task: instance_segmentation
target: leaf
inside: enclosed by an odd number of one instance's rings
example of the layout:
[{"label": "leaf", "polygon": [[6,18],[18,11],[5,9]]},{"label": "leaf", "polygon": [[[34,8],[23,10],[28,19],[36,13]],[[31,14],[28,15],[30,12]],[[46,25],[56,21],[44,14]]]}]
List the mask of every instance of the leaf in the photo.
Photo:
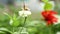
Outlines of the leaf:
[{"label": "leaf", "polygon": [[16,20],[17,17],[15,13],[13,16],[13,20]]},{"label": "leaf", "polygon": [[4,12],[4,14],[10,18],[11,19],[12,18],[9,14]]},{"label": "leaf", "polygon": [[12,32],[5,28],[0,28],[0,32],[1,31],[12,33]]},{"label": "leaf", "polygon": [[15,32],[12,34],[19,34],[19,32]]},{"label": "leaf", "polygon": [[35,21],[29,21],[26,23],[26,27],[32,26],[37,27],[44,27],[45,25],[45,23],[41,21],[33,20]]},{"label": "leaf", "polygon": [[4,33],[6,32],[0,31],[0,34],[3,33]]},{"label": "leaf", "polygon": [[18,26],[19,25],[17,20],[11,20],[10,23],[11,26]]},{"label": "leaf", "polygon": [[15,33],[14,31],[13,34],[28,34],[27,29],[28,28],[22,27],[17,27],[19,28],[15,29]]},{"label": "leaf", "polygon": [[18,26],[20,23],[19,24],[19,19],[16,18],[18,17],[14,14],[10,22],[10,25],[14,26]]},{"label": "leaf", "polygon": [[44,2],[48,2],[50,0],[41,0]]},{"label": "leaf", "polygon": [[37,28],[35,27],[29,27],[28,26],[27,31],[31,33],[36,33],[37,32]]},{"label": "leaf", "polygon": [[18,26],[20,24],[18,20],[14,20],[12,24],[12,26]]},{"label": "leaf", "polygon": [[51,10],[52,8],[52,4],[50,3],[46,3],[44,7],[45,10]]}]

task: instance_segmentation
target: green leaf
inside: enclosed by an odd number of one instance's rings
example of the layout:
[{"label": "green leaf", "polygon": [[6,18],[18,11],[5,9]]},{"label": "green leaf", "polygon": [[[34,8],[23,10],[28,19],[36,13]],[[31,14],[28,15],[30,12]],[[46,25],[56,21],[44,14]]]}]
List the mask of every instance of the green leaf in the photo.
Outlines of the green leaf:
[{"label": "green leaf", "polygon": [[19,32],[15,32],[12,34],[19,34]]},{"label": "green leaf", "polygon": [[3,33],[4,33],[6,32],[0,31],[0,34]]},{"label": "green leaf", "polygon": [[18,26],[20,24],[18,20],[14,20],[12,24],[12,26]]},{"label": "green leaf", "polygon": [[3,13],[11,19],[13,17],[7,13]]},{"label": "green leaf", "polygon": [[12,32],[5,28],[0,28],[0,31],[3,32],[7,32],[12,33]]},{"label": "green leaf", "polygon": [[19,19],[17,19],[17,15],[15,14],[12,16],[8,15],[10,14],[4,13],[6,15],[11,19],[10,25],[14,26],[18,26],[19,24]]},{"label": "green leaf", "polygon": [[13,22],[10,22],[10,25],[14,26],[18,26],[20,23],[19,24],[19,19],[16,18],[18,17],[14,14],[11,20]]},{"label": "green leaf", "polygon": [[27,28],[28,32],[33,33],[37,32],[37,28],[35,27],[29,27]]},{"label": "green leaf", "polygon": [[13,20],[16,20],[17,17],[15,13],[13,16]]},{"label": "green leaf", "polygon": [[50,0],[41,0],[44,2],[48,2]]},{"label": "green leaf", "polygon": [[18,20],[14,20],[10,25],[12,26],[16,26],[15,27],[19,25],[19,21]]},{"label": "green leaf", "polygon": [[52,4],[50,3],[46,3],[44,7],[44,10],[51,10],[52,8]]}]

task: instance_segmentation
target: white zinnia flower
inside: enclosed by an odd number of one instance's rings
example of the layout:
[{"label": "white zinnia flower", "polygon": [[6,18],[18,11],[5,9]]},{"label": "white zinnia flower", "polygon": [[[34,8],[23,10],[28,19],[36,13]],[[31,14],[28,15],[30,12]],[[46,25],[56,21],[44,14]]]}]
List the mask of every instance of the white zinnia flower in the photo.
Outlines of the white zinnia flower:
[{"label": "white zinnia flower", "polygon": [[60,22],[60,15],[54,15],[58,20],[57,23],[54,24],[59,24]]},{"label": "white zinnia flower", "polygon": [[23,17],[27,17],[27,16],[31,15],[31,11],[29,10],[21,10],[23,11],[19,11],[19,15]]}]

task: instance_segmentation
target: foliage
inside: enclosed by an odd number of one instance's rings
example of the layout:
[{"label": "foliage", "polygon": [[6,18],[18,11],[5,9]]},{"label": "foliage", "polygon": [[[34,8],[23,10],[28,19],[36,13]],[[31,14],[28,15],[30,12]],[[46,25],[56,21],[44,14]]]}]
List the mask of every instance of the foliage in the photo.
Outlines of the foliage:
[{"label": "foliage", "polygon": [[48,2],[50,0],[41,0],[44,2]]},{"label": "foliage", "polygon": [[46,3],[44,7],[45,10],[49,10],[52,9],[52,4],[50,3]]}]

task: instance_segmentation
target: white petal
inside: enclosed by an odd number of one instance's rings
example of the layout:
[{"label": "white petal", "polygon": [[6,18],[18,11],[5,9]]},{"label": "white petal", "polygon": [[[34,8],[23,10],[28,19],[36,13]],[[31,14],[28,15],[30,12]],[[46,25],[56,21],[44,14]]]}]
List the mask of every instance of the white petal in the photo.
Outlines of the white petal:
[{"label": "white petal", "polygon": [[30,11],[21,10],[23,11],[19,11],[19,15],[23,17],[26,17],[32,14],[31,13]]},{"label": "white petal", "polygon": [[25,13],[23,14],[30,15],[31,15],[31,12],[29,11],[25,11]]}]

